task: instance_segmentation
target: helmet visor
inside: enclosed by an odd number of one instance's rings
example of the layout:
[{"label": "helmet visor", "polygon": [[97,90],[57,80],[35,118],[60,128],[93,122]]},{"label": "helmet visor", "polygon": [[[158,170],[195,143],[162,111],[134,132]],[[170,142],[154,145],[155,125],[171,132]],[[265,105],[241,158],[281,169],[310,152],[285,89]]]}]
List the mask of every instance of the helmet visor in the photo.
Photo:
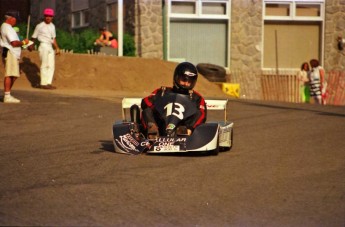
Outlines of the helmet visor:
[{"label": "helmet visor", "polygon": [[187,71],[183,74],[178,75],[177,82],[182,88],[189,89],[193,88],[196,82],[197,77],[196,74],[192,73]]},{"label": "helmet visor", "polygon": [[184,74],[179,76],[179,80],[183,82],[192,83],[194,79],[191,77],[187,75]]}]

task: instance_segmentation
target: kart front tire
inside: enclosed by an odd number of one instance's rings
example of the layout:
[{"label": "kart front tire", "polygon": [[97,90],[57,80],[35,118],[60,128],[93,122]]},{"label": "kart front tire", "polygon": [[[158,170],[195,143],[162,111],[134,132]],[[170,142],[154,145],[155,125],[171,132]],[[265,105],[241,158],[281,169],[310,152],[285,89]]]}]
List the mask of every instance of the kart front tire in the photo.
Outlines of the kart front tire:
[{"label": "kart front tire", "polygon": [[233,145],[233,139],[234,131],[232,128],[231,135],[231,146],[229,147],[221,147],[221,150],[219,151],[223,152],[230,151],[232,149]]}]

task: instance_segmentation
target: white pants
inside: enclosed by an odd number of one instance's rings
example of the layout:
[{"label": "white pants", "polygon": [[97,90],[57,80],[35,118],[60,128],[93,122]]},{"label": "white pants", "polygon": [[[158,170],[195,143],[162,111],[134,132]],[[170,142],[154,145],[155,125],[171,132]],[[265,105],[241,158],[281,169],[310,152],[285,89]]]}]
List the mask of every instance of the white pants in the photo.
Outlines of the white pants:
[{"label": "white pants", "polygon": [[41,80],[39,84],[44,85],[52,84],[55,67],[55,53],[52,44],[42,43],[40,43],[39,50],[39,54],[41,62],[40,73]]}]

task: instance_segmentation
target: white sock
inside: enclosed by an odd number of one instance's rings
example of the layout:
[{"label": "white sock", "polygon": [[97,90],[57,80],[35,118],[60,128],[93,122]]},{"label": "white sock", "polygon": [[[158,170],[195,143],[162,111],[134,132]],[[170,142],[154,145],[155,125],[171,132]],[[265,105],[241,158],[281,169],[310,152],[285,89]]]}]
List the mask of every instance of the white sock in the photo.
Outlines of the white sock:
[{"label": "white sock", "polygon": [[6,96],[10,96],[10,92],[4,92],[5,97]]}]

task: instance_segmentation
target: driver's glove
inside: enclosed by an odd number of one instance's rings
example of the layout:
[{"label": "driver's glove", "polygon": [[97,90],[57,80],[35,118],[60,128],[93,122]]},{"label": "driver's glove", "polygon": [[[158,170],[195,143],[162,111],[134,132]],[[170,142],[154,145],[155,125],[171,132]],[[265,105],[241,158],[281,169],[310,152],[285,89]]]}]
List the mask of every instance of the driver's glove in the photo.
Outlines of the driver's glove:
[{"label": "driver's glove", "polygon": [[174,137],[175,135],[175,127],[177,127],[173,124],[168,124],[166,128],[166,133],[168,137]]},{"label": "driver's glove", "polygon": [[173,132],[176,132],[172,129],[166,129],[167,138],[168,137],[174,137],[175,133]]}]

